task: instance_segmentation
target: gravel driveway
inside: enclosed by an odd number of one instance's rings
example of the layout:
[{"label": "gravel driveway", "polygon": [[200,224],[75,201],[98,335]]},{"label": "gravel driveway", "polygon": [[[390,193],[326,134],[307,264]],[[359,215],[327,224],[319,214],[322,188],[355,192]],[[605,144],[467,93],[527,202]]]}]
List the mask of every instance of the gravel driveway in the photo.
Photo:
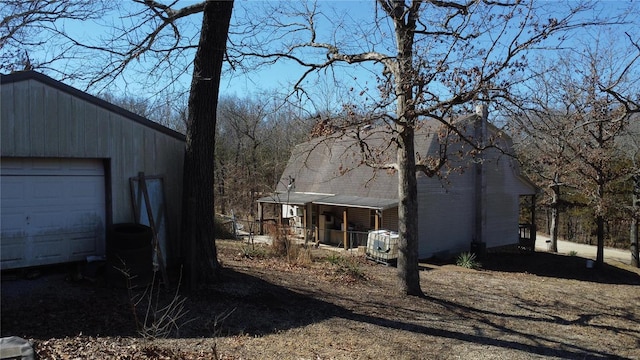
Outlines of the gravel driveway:
[{"label": "gravel driveway", "polygon": [[[573,251],[577,252],[577,255],[583,257],[595,260],[597,247],[592,245],[575,243],[573,242],[558,240],[558,253],[567,254]],[[604,262],[615,261],[627,264],[631,264],[631,253],[627,250],[604,247]],[[543,234],[538,233],[536,240],[536,250],[541,251],[547,251],[547,245],[546,241],[550,238]]]}]

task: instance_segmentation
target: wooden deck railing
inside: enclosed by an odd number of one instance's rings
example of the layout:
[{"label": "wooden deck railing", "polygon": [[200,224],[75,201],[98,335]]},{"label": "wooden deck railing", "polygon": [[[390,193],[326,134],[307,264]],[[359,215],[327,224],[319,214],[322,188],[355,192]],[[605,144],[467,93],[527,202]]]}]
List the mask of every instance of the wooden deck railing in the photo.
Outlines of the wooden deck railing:
[{"label": "wooden deck railing", "polygon": [[532,251],[532,253],[535,249],[536,232],[535,228],[535,224],[519,224],[519,248],[523,250]]}]

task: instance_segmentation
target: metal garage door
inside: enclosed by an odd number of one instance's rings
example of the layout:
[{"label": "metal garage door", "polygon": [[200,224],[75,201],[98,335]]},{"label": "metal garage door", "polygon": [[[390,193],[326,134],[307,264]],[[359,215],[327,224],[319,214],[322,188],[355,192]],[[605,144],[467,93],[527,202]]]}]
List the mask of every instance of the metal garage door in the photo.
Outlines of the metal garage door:
[{"label": "metal garage door", "polygon": [[104,254],[105,224],[105,186],[103,161],[96,159],[47,159],[25,158],[1,158],[0,197],[1,256],[0,269],[7,269],[84,260],[89,255]]}]

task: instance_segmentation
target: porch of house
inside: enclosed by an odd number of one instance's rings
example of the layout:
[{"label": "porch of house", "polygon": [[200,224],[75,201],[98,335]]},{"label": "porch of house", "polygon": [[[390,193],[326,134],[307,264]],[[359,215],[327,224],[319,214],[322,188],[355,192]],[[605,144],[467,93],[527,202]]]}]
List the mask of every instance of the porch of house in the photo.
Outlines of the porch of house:
[{"label": "porch of house", "polygon": [[535,252],[536,232],[536,194],[520,196],[520,205],[518,245],[519,249],[524,251]]},{"label": "porch of house", "polygon": [[[310,242],[348,249],[356,249],[362,246],[366,246],[369,232],[383,229],[397,232],[397,200],[389,199],[373,199],[339,196],[327,194],[313,194],[291,193],[286,196],[278,195],[263,198],[258,201],[259,227],[259,235],[276,231],[283,231],[306,243]],[[517,248],[523,251],[535,251],[536,232],[535,219],[535,210],[536,194],[520,195],[520,209],[518,229]],[[265,206],[272,206],[271,212],[274,216],[270,218],[265,217]]]},{"label": "porch of house", "polygon": [[[275,194],[258,200],[258,209],[260,228],[260,235],[273,231],[274,225],[278,225],[279,231],[284,231],[307,242],[311,242],[349,249],[353,249],[366,245],[369,232],[373,230],[385,229],[397,231],[397,199],[383,199],[327,194],[289,193],[287,194]],[[265,216],[267,206],[271,207],[271,218]]]}]

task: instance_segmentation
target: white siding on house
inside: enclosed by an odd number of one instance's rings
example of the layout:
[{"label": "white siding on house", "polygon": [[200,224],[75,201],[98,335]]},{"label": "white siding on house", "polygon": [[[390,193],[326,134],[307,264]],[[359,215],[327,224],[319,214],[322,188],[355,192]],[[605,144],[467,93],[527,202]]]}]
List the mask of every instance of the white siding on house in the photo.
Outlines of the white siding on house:
[{"label": "white siding on house", "polygon": [[519,206],[518,197],[511,194],[498,193],[488,194],[487,208],[490,209],[487,213],[486,221],[487,225],[484,236],[487,247],[495,247],[513,244],[518,242],[519,238],[518,227]]},{"label": "white siding on house", "polygon": [[473,236],[474,228],[473,175],[471,171],[467,171],[462,174],[454,173],[447,180],[453,185],[449,185],[437,178],[419,177],[418,193],[419,213],[418,227],[419,231],[419,258],[426,258],[437,256],[449,256],[459,252],[468,250]]},{"label": "white siding on house", "polygon": [[[534,194],[535,189],[520,176],[517,162],[511,157],[495,149],[489,149],[482,155],[486,190],[482,198],[481,209],[477,209],[476,194],[480,182],[476,183],[476,164],[469,162],[464,163],[465,159],[458,160],[454,165],[465,167],[463,172],[452,172],[445,180],[420,176],[418,180],[419,227],[420,240],[419,257],[444,256],[453,256],[460,252],[469,251],[471,242],[475,240],[476,222],[478,218],[483,222],[481,238],[488,248],[514,244],[518,242],[519,195]],[[511,149],[511,143],[505,140],[498,145],[505,150]],[[482,209],[482,215],[475,214]]]},{"label": "white siding on house", "polygon": [[[518,242],[519,236],[518,232],[519,214],[519,206],[520,208],[519,196],[533,193],[533,189],[525,184],[523,179],[518,174],[519,171],[517,162],[512,158],[508,156],[500,154],[494,149],[491,160],[485,162],[485,172],[487,179],[486,221],[485,240],[487,247],[495,247],[513,244]],[[506,143],[501,146],[507,146]]]}]

